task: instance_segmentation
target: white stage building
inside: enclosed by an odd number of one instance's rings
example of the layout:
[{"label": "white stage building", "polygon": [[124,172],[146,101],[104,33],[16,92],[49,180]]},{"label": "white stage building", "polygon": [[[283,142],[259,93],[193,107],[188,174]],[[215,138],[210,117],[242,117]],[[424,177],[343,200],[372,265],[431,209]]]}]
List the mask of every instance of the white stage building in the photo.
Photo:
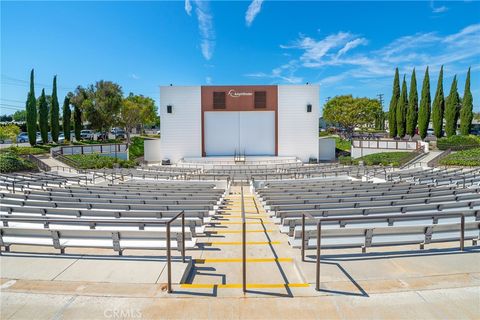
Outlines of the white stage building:
[{"label": "white stage building", "polygon": [[247,157],[295,157],[304,162],[319,158],[319,141],[318,137],[319,119],[319,85],[262,85],[258,86],[161,86],[160,94],[161,138],[159,142],[149,144],[147,161],[169,159],[173,164],[185,158],[216,157],[232,157],[236,154],[241,154]]}]

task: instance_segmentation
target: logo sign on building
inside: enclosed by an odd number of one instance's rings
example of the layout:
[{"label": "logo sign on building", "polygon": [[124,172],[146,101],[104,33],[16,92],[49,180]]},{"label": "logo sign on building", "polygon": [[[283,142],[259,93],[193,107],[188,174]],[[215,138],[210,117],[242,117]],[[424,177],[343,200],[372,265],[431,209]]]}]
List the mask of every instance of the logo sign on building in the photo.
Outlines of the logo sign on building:
[{"label": "logo sign on building", "polygon": [[254,95],[250,92],[237,92],[233,89],[232,89],[228,91],[228,95],[234,98],[237,98],[243,96],[250,96]]}]

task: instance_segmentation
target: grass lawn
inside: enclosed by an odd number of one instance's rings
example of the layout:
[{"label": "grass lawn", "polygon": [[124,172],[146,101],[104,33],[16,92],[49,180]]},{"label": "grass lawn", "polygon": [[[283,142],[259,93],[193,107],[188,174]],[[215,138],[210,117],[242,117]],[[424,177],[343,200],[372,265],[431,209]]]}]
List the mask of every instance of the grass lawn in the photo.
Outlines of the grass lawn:
[{"label": "grass lawn", "polygon": [[386,165],[400,166],[404,164],[415,157],[417,155],[412,152],[386,152],[382,153],[371,154],[360,158],[352,159],[349,157],[339,157],[340,163],[347,164],[353,164],[358,165],[360,161],[363,161],[365,165],[381,165],[388,166]]},{"label": "grass lawn", "polygon": [[113,168],[115,163],[118,163],[120,167],[125,168],[131,168],[136,166],[136,160],[124,160],[112,157],[106,156],[102,156],[98,154],[84,154],[82,155],[67,155],[66,157],[72,160],[77,163],[77,169],[92,169]]},{"label": "grass lawn", "polygon": [[460,151],[447,155],[445,158],[441,159],[439,163],[442,165],[446,165],[469,166],[480,166],[480,148],[476,148],[474,149]]}]

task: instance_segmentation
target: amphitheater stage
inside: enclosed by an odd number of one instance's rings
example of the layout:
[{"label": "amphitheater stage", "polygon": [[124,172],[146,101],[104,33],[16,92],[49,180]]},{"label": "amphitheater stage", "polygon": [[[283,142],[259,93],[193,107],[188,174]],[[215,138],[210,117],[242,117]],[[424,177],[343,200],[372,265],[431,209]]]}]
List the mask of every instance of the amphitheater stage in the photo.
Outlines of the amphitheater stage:
[{"label": "amphitheater stage", "polygon": [[250,156],[246,156],[237,158],[237,159],[233,156],[219,156],[197,157],[186,157],[176,164],[180,166],[187,165],[230,165],[264,165],[301,164],[302,162],[295,157],[264,156]]}]

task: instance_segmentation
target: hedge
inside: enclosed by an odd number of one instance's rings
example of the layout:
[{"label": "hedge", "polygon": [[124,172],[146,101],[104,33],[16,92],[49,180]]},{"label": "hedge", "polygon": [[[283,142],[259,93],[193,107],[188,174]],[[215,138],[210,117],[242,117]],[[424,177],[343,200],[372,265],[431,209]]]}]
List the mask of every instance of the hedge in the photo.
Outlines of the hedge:
[{"label": "hedge", "polygon": [[49,153],[51,146],[45,145],[38,145],[34,147],[26,146],[13,146],[6,148],[0,150],[0,153],[13,153],[19,155],[21,155],[34,154],[32,155]]},{"label": "hedge", "polygon": [[33,170],[37,168],[31,161],[21,158],[17,154],[9,152],[4,152],[0,154],[0,173],[6,173],[20,171]]},{"label": "hedge", "polygon": [[448,155],[444,158],[438,162],[442,165],[447,165],[470,166],[480,166],[480,148],[474,148],[476,149],[465,150],[452,153]]},{"label": "hedge", "polygon": [[134,159],[145,156],[144,155],[144,138],[138,137],[134,137],[131,139],[131,143],[129,146],[129,155],[130,159]]},{"label": "hedge", "polygon": [[350,157],[339,157],[339,161],[341,164],[352,165],[358,165],[360,161],[363,161],[365,165],[380,165],[389,166],[387,165],[399,166],[404,164],[415,157],[417,153],[409,152],[386,152],[382,153],[379,153],[367,155],[363,157],[354,159]]},{"label": "hedge", "polygon": [[466,136],[455,135],[453,136],[441,138],[437,140],[437,148],[441,150],[445,150],[449,149],[454,150],[463,150],[475,148],[480,148],[480,137],[472,135]]},{"label": "hedge", "polygon": [[103,156],[98,154],[82,154],[84,155],[78,154],[80,155],[67,155],[66,157],[72,160],[77,163],[77,169],[92,169],[113,168],[116,163],[118,163],[119,167],[126,168],[132,168],[137,165],[136,161],[132,160],[125,160],[107,156]]}]

